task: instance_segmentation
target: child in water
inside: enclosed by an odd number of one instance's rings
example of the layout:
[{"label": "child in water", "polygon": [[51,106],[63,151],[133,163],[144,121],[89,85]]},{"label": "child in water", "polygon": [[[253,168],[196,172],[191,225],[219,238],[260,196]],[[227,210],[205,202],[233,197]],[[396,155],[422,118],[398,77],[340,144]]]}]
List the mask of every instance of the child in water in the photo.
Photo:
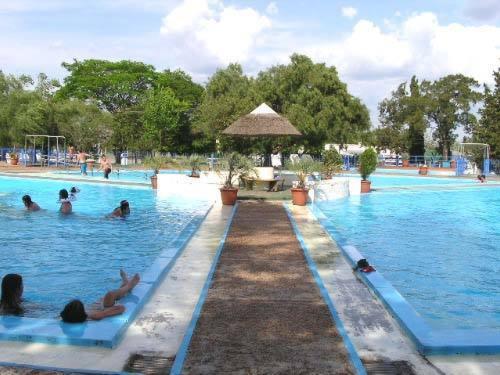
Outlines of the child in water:
[{"label": "child in water", "polygon": [[111,218],[115,217],[119,217],[123,218],[129,215],[130,215],[130,209],[129,202],[126,200],[122,200],[119,207],[115,208],[112,213],[107,216]]},{"label": "child in water", "polygon": [[21,275],[15,274],[8,274],[3,277],[1,287],[0,310],[0,314],[11,314],[18,315],[22,314],[24,310],[21,305],[22,300],[23,288],[23,280]]},{"label": "child in water", "polygon": [[28,211],[36,211],[40,210],[40,209],[39,205],[35,202],[32,201],[30,195],[24,195],[22,198],[23,203]]},{"label": "child in water", "polygon": [[125,311],[125,307],[122,305],[115,305],[116,301],[120,299],[132,290],[137,285],[140,280],[139,274],[135,274],[133,278],[129,280],[126,273],[122,270],[120,270],[120,274],[122,281],[121,288],[107,292],[103,298],[97,304],[97,308],[91,310],[87,313],[83,304],[80,300],[76,299],[69,302],[64,308],[60,315],[63,321],[67,323],[81,323],[87,320],[100,320],[104,318],[121,314]]},{"label": "child in water", "polygon": [[70,200],[69,197],[68,191],[65,189],[61,189],[59,192],[59,201],[61,204],[59,211],[63,214],[70,214],[72,211],[72,205]]}]

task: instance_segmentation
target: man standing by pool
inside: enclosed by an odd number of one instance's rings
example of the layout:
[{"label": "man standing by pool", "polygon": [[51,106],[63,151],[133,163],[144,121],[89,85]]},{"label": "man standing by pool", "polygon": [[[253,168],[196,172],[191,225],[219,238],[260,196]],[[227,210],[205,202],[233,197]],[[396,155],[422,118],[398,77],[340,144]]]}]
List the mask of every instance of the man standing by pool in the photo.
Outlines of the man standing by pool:
[{"label": "man standing by pool", "polygon": [[87,162],[86,160],[88,156],[91,156],[81,150],[80,150],[77,157],[78,164],[80,165],[81,174],[85,176],[87,175]]}]

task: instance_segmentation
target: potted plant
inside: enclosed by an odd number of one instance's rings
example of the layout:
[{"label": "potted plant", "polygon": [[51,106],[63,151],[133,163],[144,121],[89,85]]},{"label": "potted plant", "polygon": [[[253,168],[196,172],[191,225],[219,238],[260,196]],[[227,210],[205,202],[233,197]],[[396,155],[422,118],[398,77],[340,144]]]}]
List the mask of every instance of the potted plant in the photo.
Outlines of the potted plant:
[{"label": "potted plant", "polygon": [[221,175],[225,171],[223,186],[220,188],[222,204],[227,205],[234,205],[237,199],[238,188],[233,185],[233,180],[237,177],[244,177],[254,173],[254,166],[250,160],[237,152],[232,152],[218,162],[217,172]]},{"label": "potted plant", "polygon": [[324,153],[324,157],[323,161],[322,170],[324,174],[326,179],[331,179],[334,174],[342,170],[343,162],[342,157],[336,149],[332,148]]},{"label": "potted plant", "polygon": [[19,159],[19,154],[15,152],[11,152],[13,153],[10,153],[10,164],[13,165],[18,165]]},{"label": "potted plant", "polygon": [[404,151],[401,155],[402,159],[402,165],[405,169],[406,168],[410,166],[409,159],[409,154],[405,152]]},{"label": "potted plant", "polygon": [[321,166],[311,158],[301,158],[298,162],[292,163],[291,162],[287,164],[287,169],[295,172],[297,176],[298,180],[296,186],[291,189],[292,195],[292,201],[294,205],[305,206],[307,202],[309,189],[306,184],[308,176],[314,172],[320,170]]},{"label": "potted plant", "polygon": [[154,156],[152,157],[146,158],[143,163],[145,167],[153,169],[153,174],[150,178],[151,180],[151,184],[153,189],[157,189],[158,185],[157,180],[157,176],[159,172],[159,171],[167,162],[167,158],[160,156]]},{"label": "potted plant", "polygon": [[366,193],[370,192],[371,188],[371,183],[368,178],[375,170],[377,166],[378,160],[377,154],[374,149],[368,148],[360,155],[359,160],[359,170],[362,178],[361,185],[361,193]]}]

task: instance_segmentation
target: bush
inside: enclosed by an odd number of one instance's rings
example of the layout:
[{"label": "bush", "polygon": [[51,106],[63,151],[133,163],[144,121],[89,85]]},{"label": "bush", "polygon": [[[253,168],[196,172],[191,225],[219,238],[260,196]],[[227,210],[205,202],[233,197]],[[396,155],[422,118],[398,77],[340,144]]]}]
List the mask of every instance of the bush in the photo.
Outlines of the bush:
[{"label": "bush", "polygon": [[375,171],[378,162],[378,158],[377,154],[374,149],[370,148],[364,151],[360,156],[359,161],[360,165],[359,166],[359,170],[363,180],[367,180],[370,175]]},{"label": "bush", "polygon": [[160,169],[167,167],[167,163],[168,164],[172,162],[171,158],[162,156],[153,156],[155,157],[150,157],[146,158],[143,162],[143,164],[145,167],[153,169],[154,173],[154,176],[158,174]]},{"label": "bush", "polygon": [[325,152],[324,156],[323,165],[322,169],[327,178],[331,178],[331,176],[338,172],[342,169],[343,163],[342,157],[336,149],[333,148]]}]

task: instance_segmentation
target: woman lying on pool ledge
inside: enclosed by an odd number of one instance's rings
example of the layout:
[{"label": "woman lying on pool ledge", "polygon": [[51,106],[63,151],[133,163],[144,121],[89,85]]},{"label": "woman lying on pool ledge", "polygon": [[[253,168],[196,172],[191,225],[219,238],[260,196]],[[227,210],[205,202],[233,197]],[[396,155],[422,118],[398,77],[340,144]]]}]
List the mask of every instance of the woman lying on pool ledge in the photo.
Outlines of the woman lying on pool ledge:
[{"label": "woman lying on pool ledge", "polygon": [[122,270],[120,270],[120,274],[122,281],[121,288],[107,292],[103,298],[96,304],[97,308],[92,310],[87,314],[84,306],[81,301],[76,299],[69,302],[64,308],[60,315],[63,321],[67,323],[81,323],[87,320],[100,320],[104,318],[121,314],[125,311],[125,307],[122,305],[115,305],[115,302],[120,299],[132,290],[137,285],[140,280],[139,274],[135,274],[133,278],[129,280],[126,273]]}]

